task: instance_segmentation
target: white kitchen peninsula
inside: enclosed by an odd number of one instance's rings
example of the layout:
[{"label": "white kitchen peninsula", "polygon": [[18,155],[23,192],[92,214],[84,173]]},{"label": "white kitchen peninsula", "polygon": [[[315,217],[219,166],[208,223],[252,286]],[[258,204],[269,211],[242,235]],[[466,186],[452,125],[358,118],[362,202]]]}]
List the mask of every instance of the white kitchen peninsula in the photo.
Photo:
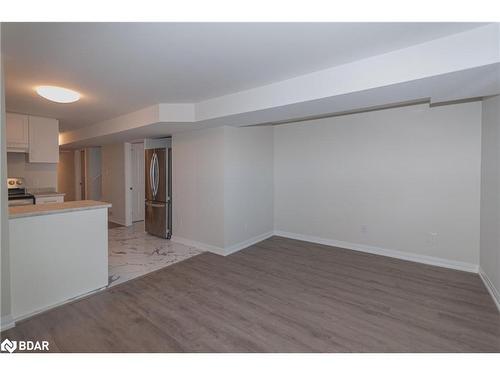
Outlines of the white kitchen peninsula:
[{"label": "white kitchen peninsula", "polygon": [[93,201],[75,201],[71,202],[12,207],[9,208],[9,230],[12,300],[12,313],[14,320],[18,320],[84,295],[108,285],[108,247],[107,214],[109,203]]}]

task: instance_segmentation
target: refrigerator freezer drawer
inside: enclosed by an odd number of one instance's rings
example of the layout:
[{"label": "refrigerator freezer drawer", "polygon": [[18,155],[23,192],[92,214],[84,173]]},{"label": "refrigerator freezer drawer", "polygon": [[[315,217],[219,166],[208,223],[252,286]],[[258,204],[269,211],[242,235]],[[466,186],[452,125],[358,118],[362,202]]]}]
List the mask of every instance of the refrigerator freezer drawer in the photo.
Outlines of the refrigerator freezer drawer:
[{"label": "refrigerator freezer drawer", "polygon": [[159,237],[166,238],[169,232],[168,227],[168,211],[169,207],[168,203],[163,202],[145,201],[145,228],[146,232]]}]

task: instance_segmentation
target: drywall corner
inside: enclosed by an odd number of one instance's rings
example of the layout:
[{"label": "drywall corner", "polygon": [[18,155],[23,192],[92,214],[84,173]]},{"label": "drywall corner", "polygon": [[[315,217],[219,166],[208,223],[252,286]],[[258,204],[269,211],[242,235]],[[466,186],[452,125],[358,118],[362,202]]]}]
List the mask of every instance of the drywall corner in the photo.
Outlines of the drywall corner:
[{"label": "drywall corner", "polygon": [[480,265],[483,279],[493,297],[499,295],[491,292],[500,290],[500,174],[500,96],[494,96],[483,100],[482,107],[482,134],[481,167],[481,197],[480,220]]},{"label": "drywall corner", "polygon": [[227,253],[235,252],[254,243],[256,239],[263,238],[273,232],[273,202],[274,198],[273,179],[273,129],[269,126],[261,126],[259,127],[226,127],[224,134],[224,247]]},{"label": "drywall corner", "polygon": [[479,267],[479,274],[487,290],[491,296],[499,312],[500,312],[500,293],[491,280],[481,267]]},{"label": "drywall corner", "polygon": [[174,134],[172,138],[172,192],[173,226],[172,231],[174,237],[184,239],[215,249],[224,249],[224,241],[224,127],[218,127]]}]

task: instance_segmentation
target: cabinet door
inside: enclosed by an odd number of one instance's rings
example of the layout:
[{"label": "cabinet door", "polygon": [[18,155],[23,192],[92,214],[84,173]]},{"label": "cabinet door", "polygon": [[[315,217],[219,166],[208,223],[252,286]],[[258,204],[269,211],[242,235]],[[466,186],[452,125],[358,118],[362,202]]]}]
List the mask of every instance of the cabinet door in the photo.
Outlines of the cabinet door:
[{"label": "cabinet door", "polygon": [[7,150],[10,152],[27,152],[28,150],[29,140],[28,136],[29,128],[28,116],[19,114],[11,113],[6,113],[6,136]]},{"label": "cabinet door", "polygon": [[59,159],[58,130],[58,120],[54,119],[33,116],[29,116],[29,162],[57,163]]}]

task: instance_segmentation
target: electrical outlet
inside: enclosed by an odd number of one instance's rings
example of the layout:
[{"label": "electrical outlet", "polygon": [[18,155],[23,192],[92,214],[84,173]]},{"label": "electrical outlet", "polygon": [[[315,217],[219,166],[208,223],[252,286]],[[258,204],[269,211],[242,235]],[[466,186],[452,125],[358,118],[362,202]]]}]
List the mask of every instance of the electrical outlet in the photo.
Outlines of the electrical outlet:
[{"label": "electrical outlet", "polygon": [[429,232],[427,235],[426,243],[431,247],[436,247],[438,243],[438,233],[436,232]]}]

